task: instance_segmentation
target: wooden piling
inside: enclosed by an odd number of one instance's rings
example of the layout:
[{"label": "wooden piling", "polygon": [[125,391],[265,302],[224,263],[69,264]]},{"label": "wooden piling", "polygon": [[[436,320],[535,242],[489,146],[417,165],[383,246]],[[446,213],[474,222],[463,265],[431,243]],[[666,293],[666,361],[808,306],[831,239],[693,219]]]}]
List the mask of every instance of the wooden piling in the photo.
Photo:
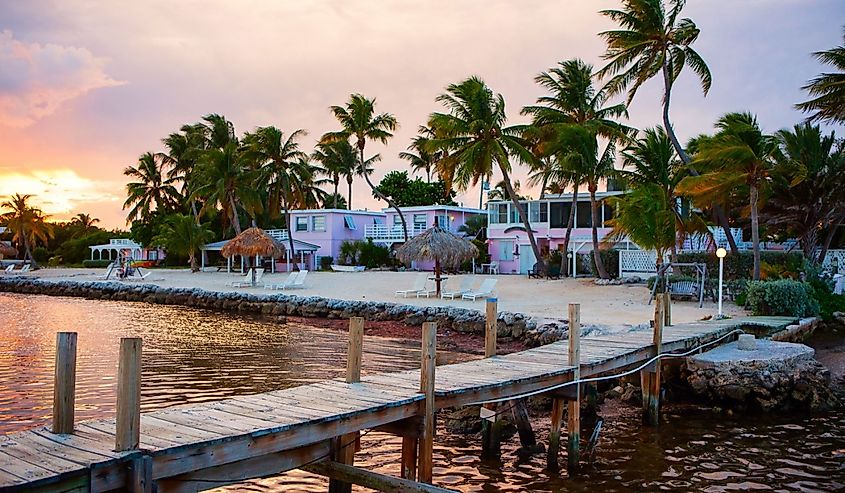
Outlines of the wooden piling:
[{"label": "wooden piling", "polygon": [[424,322],[422,329],[422,357],[420,387],[420,392],[425,394],[423,420],[423,432],[419,442],[418,473],[419,482],[432,483],[433,475],[433,445],[435,426],[435,379],[436,357],[436,332],[437,324],[433,322]]},{"label": "wooden piling", "polygon": [[115,451],[125,451],[138,449],[140,434],[141,357],[142,349],[142,339],[135,337],[131,338],[122,338],[120,342],[117,399],[117,410],[115,444]]},{"label": "wooden piling", "polygon": [[[347,358],[347,366],[346,383],[356,383],[360,382],[363,348],[364,319],[360,317],[351,317],[349,321],[349,336]],[[353,432],[336,437],[333,442],[333,458],[337,463],[352,466],[354,462],[354,457],[359,439],[359,432]],[[350,493],[352,484],[332,477],[329,482],[329,493]]]},{"label": "wooden piling", "polygon": [[[641,382],[643,401],[643,422],[653,426],[657,426],[659,422],[660,393],[661,389],[660,360],[657,360],[650,366],[641,370]],[[662,334],[665,321],[665,297],[657,296],[655,304],[653,339],[653,344],[654,350],[651,356],[655,356],[661,353],[662,347]]]},{"label": "wooden piling", "polygon": [[405,479],[416,480],[417,474],[417,453],[419,441],[418,437],[402,437],[401,464],[401,477]]},{"label": "wooden piling", "polygon": [[[568,436],[568,470],[570,474],[577,472],[580,459],[580,384],[574,384],[575,399],[569,401],[567,426]],[[574,366],[573,375],[574,380],[580,380],[580,304],[569,304],[569,336],[568,355],[569,365]]]},{"label": "wooden piling", "polygon": [[551,421],[551,425],[549,437],[549,443],[547,451],[547,468],[556,472],[559,468],[558,460],[560,448],[560,438],[563,418],[566,405],[564,399],[560,398],[553,398],[552,402]]},{"label": "wooden piling", "polygon": [[53,407],[52,432],[59,434],[69,434],[73,432],[74,428],[75,398],[77,337],[77,332],[58,332],[57,336]]},{"label": "wooden piling", "polygon": [[664,326],[669,327],[667,326],[672,326],[672,310],[671,297],[671,293],[664,293]]},{"label": "wooden piling", "polygon": [[[482,405],[494,415],[490,418],[482,418],[482,450],[481,454],[482,458],[491,459],[495,459],[499,458],[501,450],[501,429],[503,424],[497,412],[499,406],[495,403]],[[485,322],[485,358],[496,356],[497,350],[498,313],[497,302],[497,298],[488,298],[486,303]]]}]

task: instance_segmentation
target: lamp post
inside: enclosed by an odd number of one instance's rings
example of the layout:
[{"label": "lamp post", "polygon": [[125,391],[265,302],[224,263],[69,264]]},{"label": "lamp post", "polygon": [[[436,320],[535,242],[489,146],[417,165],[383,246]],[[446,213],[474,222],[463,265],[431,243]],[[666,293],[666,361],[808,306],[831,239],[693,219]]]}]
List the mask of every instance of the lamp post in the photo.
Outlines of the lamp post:
[{"label": "lamp post", "polygon": [[724,263],[724,259],[727,254],[726,248],[719,247],[716,251],[716,255],[719,259],[719,274],[718,297],[718,316],[720,319],[723,315],[722,298],[723,300],[723,279]]}]

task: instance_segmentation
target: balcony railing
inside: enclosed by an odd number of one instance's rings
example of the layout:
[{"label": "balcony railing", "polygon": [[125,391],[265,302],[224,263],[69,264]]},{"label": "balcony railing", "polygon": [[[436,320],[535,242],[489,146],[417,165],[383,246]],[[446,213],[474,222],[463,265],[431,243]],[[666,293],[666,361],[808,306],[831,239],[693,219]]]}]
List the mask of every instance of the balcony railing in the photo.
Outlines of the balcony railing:
[{"label": "balcony railing", "polygon": [[278,241],[284,241],[288,240],[288,229],[273,229],[271,230],[265,230],[265,233],[272,238]]},{"label": "balcony railing", "polygon": [[[396,226],[378,225],[365,226],[365,238],[373,239],[375,241],[380,241],[401,242],[406,239],[401,226]],[[407,228],[408,236],[411,237],[418,235],[427,230],[428,228],[424,226],[412,225]]]}]

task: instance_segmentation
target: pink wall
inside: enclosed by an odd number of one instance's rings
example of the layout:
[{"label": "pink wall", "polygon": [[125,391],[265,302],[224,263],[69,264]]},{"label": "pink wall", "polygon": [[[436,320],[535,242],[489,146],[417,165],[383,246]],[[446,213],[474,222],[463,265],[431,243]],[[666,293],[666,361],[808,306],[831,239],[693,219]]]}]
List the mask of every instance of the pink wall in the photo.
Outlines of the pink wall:
[{"label": "pink wall", "polygon": [[[340,245],[345,241],[363,241],[366,227],[374,225],[377,219],[384,223],[384,214],[373,212],[330,210],[314,210],[310,211],[292,211],[291,228],[293,238],[318,245],[320,249],[315,255],[320,256],[330,256],[336,260],[340,250]],[[326,223],[325,231],[313,231],[313,216],[324,216]],[[308,231],[297,231],[297,217],[305,217],[308,221]],[[355,230],[347,228],[344,221],[345,214],[353,217],[356,226]]]}]

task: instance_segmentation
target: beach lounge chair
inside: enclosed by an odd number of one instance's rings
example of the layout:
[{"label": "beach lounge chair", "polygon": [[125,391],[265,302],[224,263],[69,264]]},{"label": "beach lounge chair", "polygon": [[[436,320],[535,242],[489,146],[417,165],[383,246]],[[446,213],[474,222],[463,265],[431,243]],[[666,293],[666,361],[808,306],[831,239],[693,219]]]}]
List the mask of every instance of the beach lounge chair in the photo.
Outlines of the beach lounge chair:
[{"label": "beach lounge chair", "polygon": [[401,296],[406,298],[410,295],[415,295],[425,289],[427,280],[427,273],[419,273],[416,278],[413,286],[411,289],[403,290],[396,290],[396,296]]},{"label": "beach lounge chair", "polygon": [[486,298],[492,294],[496,284],[498,280],[489,278],[484,280],[478,289],[461,295],[462,299],[470,300],[474,301],[480,298]]},{"label": "beach lounge chair", "polygon": [[264,284],[267,289],[275,290],[284,289],[289,286],[293,284],[296,279],[299,273],[291,271],[288,275],[283,282],[279,283],[271,284]]},{"label": "beach lounge chair", "polygon": [[[417,298],[421,297],[425,297],[427,298],[431,296],[436,296],[437,293],[436,282],[433,280],[431,285],[426,284],[422,290],[416,293]],[[446,279],[441,279],[441,292],[444,287],[447,281]]]},{"label": "beach lounge chair", "polygon": [[31,268],[31,264],[24,264],[21,269],[20,272],[21,273],[27,273],[29,272]]},{"label": "beach lounge chair", "polygon": [[254,269],[255,271],[255,281],[253,284],[252,276],[253,270],[251,267],[247,272],[243,279],[238,281],[233,281],[231,284],[232,287],[249,287],[256,286],[262,283],[261,279],[263,278],[264,272],[263,268]]},{"label": "beach lounge chair", "polygon": [[4,271],[5,274],[11,274],[14,269],[15,265],[13,264],[11,264],[5,268]]},{"label": "beach lounge chair", "polygon": [[301,270],[296,273],[296,275],[290,285],[289,285],[280,289],[301,289],[305,288],[305,280],[309,271],[307,270]]},{"label": "beach lounge chair", "polygon": [[460,286],[457,290],[445,291],[441,289],[441,299],[455,299],[456,297],[460,298],[463,294],[471,292],[472,289],[472,285],[474,281],[473,276],[468,275],[462,277]]}]

